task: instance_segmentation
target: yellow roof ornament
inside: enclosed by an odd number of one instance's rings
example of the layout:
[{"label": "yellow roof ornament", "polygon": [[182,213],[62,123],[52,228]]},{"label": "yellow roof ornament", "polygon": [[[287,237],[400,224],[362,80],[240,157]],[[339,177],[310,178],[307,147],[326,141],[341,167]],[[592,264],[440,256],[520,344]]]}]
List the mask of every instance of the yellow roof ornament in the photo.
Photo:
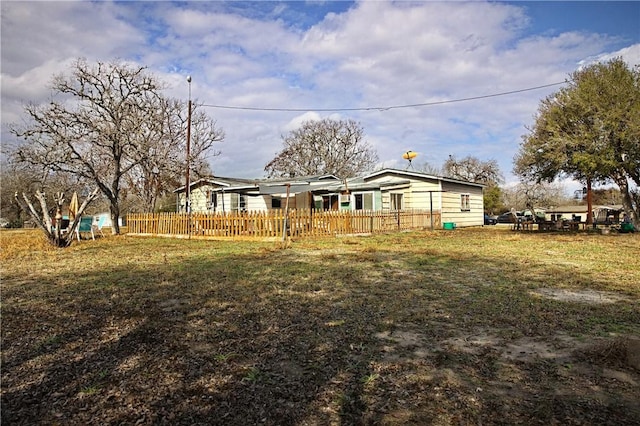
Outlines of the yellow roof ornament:
[{"label": "yellow roof ornament", "polygon": [[403,159],[407,160],[409,164],[408,163],[407,170],[409,167],[413,168],[412,164],[412,160],[417,157],[418,154],[416,152],[412,151],[408,150],[410,151],[407,151],[402,155]]}]

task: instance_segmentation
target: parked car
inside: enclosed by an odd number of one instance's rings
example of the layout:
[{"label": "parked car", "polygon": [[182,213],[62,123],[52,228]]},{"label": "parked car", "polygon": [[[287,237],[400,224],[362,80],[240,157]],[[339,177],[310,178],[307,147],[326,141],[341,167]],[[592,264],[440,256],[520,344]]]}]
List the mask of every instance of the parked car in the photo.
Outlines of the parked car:
[{"label": "parked car", "polygon": [[507,212],[502,214],[497,217],[497,223],[514,223],[516,222],[518,217],[516,215],[514,218],[514,213],[510,212]]},{"label": "parked car", "polygon": [[484,214],[484,224],[487,225],[496,225],[497,223],[497,217],[488,215],[489,214]]},{"label": "parked car", "polygon": [[518,212],[518,215],[522,214],[524,220],[530,221],[534,220],[537,222],[546,220],[545,219],[545,211],[541,209],[535,209],[535,220],[534,218],[534,214],[530,211],[532,210],[527,209],[522,212]]}]

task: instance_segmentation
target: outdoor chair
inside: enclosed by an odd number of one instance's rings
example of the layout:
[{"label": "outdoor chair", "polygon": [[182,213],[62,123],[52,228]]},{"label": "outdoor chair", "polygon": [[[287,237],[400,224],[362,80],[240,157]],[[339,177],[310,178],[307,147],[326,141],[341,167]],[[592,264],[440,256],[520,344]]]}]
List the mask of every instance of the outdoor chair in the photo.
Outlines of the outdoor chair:
[{"label": "outdoor chair", "polygon": [[94,226],[97,232],[99,232],[102,237],[104,237],[104,235],[102,231],[102,229],[106,223],[107,217],[108,216],[102,215],[98,216],[95,216],[94,221]]},{"label": "outdoor chair", "polygon": [[95,237],[93,229],[93,216],[82,216],[78,225],[77,224],[76,232],[78,241],[80,241],[81,233],[90,233],[93,240],[95,240]]}]

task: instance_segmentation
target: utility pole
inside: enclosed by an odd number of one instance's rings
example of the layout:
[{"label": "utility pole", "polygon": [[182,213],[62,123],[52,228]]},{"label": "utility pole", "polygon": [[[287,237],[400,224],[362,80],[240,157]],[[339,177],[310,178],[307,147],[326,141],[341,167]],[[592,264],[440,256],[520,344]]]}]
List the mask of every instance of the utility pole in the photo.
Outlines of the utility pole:
[{"label": "utility pole", "polygon": [[187,211],[188,219],[187,229],[188,235],[189,240],[191,236],[191,202],[190,195],[191,197],[190,184],[190,149],[191,127],[191,112],[192,108],[191,93],[191,76],[187,76],[187,81],[189,85],[188,112],[187,124],[186,145],[186,201],[185,205]]},{"label": "utility pole", "polygon": [[187,213],[191,214],[190,195],[190,155],[191,121],[191,112],[192,108],[191,93],[191,76],[187,76],[187,81],[189,85],[188,113],[187,121],[186,140],[186,201],[185,206]]}]

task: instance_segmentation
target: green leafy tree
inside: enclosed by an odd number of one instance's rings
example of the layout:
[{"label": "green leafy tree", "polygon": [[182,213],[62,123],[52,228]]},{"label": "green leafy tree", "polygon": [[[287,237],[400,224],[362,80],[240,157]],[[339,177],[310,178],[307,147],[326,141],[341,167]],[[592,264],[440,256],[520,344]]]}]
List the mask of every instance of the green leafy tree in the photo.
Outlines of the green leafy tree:
[{"label": "green leafy tree", "polygon": [[490,185],[485,188],[483,196],[484,198],[484,208],[487,213],[491,214],[495,214],[500,213],[506,210],[503,201],[503,192],[501,188],[497,185]]},{"label": "green leafy tree", "polygon": [[361,172],[372,169],[378,159],[377,152],[365,141],[363,128],[356,122],[352,120],[340,120],[324,119],[319,121],[305,121],[302,126],[283,137],[284,148],[264,167],[268,177],[287,177],[305,175],[332,174],[342,179],[350,178]]},{"label": "green leafy tree", "polygon": [[640,68],[629,68],[619,57],[606,63],[597,63],[572,73],[568,85],[541,101],[536,117],[535,124],[524,137],[514,163],[514,172],[526,181],[550,182],[559,176],[568,176],[586,184],[588,191],[587,198],[588,210],[592,209],[591,187],[593,183],[613,182],[620,188],[625,208],[637,220],[640,212],[638,204],[634,201],[640,181]]}]

